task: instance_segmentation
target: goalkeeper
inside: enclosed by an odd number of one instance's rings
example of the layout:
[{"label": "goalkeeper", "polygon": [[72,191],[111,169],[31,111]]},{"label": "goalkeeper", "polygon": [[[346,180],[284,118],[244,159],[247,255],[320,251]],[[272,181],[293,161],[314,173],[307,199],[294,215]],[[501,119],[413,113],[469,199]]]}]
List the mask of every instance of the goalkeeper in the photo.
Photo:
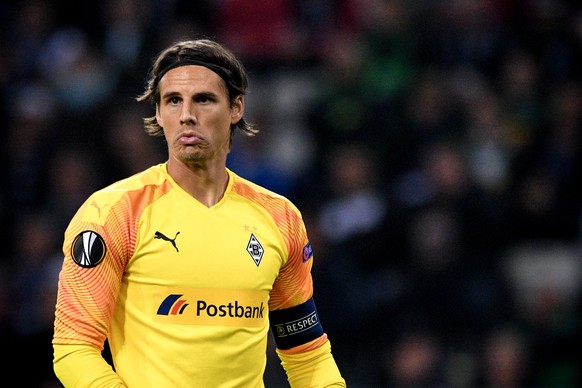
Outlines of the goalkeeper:
[{"label": "goalkeeper", "polygon": [[[155,115],[143,119],[146,133],[164,138],[168,148],[168,160],[93,193],[74,215],[65,233],[63,247],[64,259],[59,279],[53,339],[55,373],[65,387],[264,387],[268,333],[274,335],[277,351],[291,387],[346,387],[332,354],[329,340],[321,325],[314,300],[311,271],[313,255],[301,213],[289,200],[239,176],[225,166],[236,128],[251,137],[258,130],[243,118],[248,81],[244,67],[231,51],[211,39],[178,41],[162,51],[153,63],[145,90],[137,99],[155,104]],[[111,353],[113,366],[101,355],[107,340]]]}]

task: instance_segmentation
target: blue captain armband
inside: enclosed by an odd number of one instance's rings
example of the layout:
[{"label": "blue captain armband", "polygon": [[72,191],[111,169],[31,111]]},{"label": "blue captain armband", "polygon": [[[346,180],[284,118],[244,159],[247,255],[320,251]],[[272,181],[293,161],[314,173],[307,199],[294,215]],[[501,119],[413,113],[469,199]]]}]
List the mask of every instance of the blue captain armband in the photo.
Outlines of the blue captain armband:
[{"label": "blue captain armband", "polygon": [[313,298],[311,298],[302,304],[286,309],[270,311],[269,315],[271,331],[274,337],[277,348],[283,350],[298,346],[313,340],[324,334],[315,305]]}]

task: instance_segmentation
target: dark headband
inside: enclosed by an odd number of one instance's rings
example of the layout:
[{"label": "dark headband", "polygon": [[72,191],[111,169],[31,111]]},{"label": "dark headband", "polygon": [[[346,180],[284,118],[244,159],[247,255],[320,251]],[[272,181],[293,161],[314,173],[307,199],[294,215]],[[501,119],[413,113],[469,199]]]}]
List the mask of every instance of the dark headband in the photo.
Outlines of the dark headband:
[{"label": "dark headband", "polygon": [[160,71],[156,76],[153,83],[154,90],[163,76],[169,71],[175,68],[183,66],[194,65],[202,66],[207,68],[214,72],[222,78],[226,83],[228,88],[233,90],[239,93],[243,94],[242,90],[237,86],[233,83],[231,76],[232,72],[225,68],[221,66],[214,64],[202,61],[196,60],[179,60],[169,65]]}]

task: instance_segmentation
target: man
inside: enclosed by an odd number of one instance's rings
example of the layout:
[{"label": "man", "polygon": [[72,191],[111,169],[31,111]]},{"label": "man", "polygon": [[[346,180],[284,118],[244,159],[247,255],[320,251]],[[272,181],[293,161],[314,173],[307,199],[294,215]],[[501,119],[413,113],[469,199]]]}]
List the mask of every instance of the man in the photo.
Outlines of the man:
[{"label": "man", "polygon": [[[289,200],[242,178],[225,167],[235,128],[250,136],[258,131],[243,118],[248,80],[242,64],[229,50],[214,41],[202,39],[178,42],[160,53],[153,65],[146,89],[138,101],[155,101],[156,115],[143,120],[149,135],[164,136],[168,146],[169,160],[92,194],[81,207],[66,230],[63,248],[64,260],[59,282],[53,343],[55,373],[65,386],[194,387],[263,387],[269,326],[275,339],[277,351],[292,387],[344,387],[345,383],[332,355],[329,341],[320,323],[314,302],[311,272],[313,255],[300,212]],[[107,338],[113,362],[112,368],[101,354]]]}]

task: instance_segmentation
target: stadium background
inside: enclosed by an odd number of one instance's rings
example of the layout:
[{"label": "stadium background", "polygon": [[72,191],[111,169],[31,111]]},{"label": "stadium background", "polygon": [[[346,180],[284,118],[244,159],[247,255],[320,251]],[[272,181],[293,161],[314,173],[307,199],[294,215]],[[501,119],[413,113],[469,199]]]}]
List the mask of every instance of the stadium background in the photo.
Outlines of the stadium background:
[{"label": "stadium background", "polygon": [[[60,244],[68,219],[89,193],[113,181],[165,159],[165,144],[144,135],[140,118],[153,112],[152,107],[138,105],[133,98],[141,93],[151,59],[168,43],[186,36],[202,35],[219,39],[241,57],[251,77],[246,116],[263,131],[256,139],[237,138],[228,164],[233,170],[291,198],[303,211],[315,252],[316,297],[324,326],[332,338],[334,355],[350,386],[533,387],[582,387],[582,250],[582,97],[581,80],[582,10],[575,1],[512,0],[264,0],[168,1],[110,0],[87,2],[26,0],[0,3],[1,182],[0,195],[0,340],[4,377],[28,387],[53,387],[51,336],[56,282],[61,259]],[[269,387],[284,385],[281,369],[270,347],[266,382]]]}]

